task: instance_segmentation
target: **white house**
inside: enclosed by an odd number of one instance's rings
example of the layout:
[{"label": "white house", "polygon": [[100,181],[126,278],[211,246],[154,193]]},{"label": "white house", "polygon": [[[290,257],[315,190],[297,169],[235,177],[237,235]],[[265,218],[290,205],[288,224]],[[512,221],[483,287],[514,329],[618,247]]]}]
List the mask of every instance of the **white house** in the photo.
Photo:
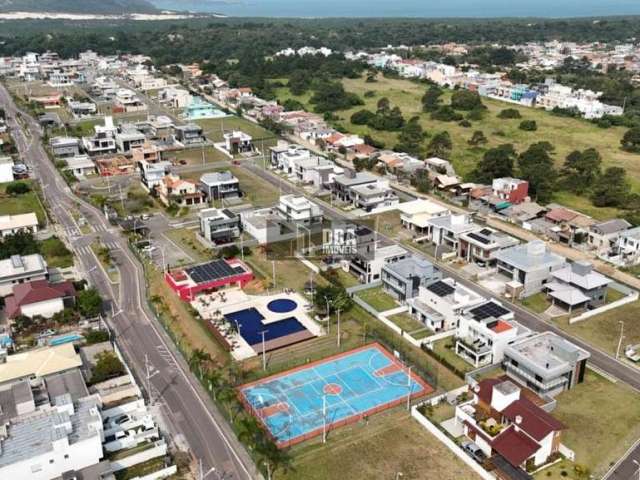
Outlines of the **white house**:
[{"label": "white house", "polygon": [[449,209],[432,201],[424,199],[419,199],[399,204],[397,208],[400,212],[400,218],[403,227],[420,235],[424,234],[428,226],[427,221],[433,218],[449,215],[450,213]]},{"label": "white house", "polygon": [[71,171],[76,178],[82,178],[96,173],[96,166],[92,159],[87,155],[75,155],[77,156],[70,157],[65,160],[67,165],[64,169],[66,171]]},{"label": "white house", "polygon": [[277,211],[281,218],[288,223],[307,226],[316,224],[322,222],[322,211],[319,206],[303,196],[296,196],[292,194],[281,196],[277,207]]},{"label": "white house", "polygon": [[31,212],[31,213],[12,215],[6,215],[0,216],[0,235],[3,237],[20,232],[27,232],[36,233],[38,230],[38,220],[35,213]]},{"label": "white house", "polygon": [[13,172],[14,164],[13,160],[9,157],[0,157],[0,183],[5,183],[14,181],[14,176]]},{"label": "white house", "polygon": [[38,316],[49,318],[53,317],[56,313],[60,312],[73,303],[76,292],[72,283],[68,281],[57,283],[51,283],[46,280],[37,280],[29,282],[13,285],[12,290],[12,294],[5,298],[5,312],[10,319],[22,315],[32,318]]},{"label": "white house", "polygon": [[13,285],[34,280],[46,279],[48,275],[47,263],[39,253],[25,256],[15,255],[0,261],[0,296],[5,296],[11,294]]},{"label": "white house", "polygon": [[460,313],[464,310],[485,301],[483,297],[451,278],[446,278],[419,287],[418,295],[408,301],[411,315],[435,332],[450,330],[456,327]]},{"label": "white house", "polygon": [[455,350],[457,354],[476,368],[489,364],[495,364],[501,362],[504,356],[504,349],[510,342],[529,331],[514,323],[514,314],[497,301],[492,299],[466,309],[459,315],[458,326],[456,330],[456,341]]}]

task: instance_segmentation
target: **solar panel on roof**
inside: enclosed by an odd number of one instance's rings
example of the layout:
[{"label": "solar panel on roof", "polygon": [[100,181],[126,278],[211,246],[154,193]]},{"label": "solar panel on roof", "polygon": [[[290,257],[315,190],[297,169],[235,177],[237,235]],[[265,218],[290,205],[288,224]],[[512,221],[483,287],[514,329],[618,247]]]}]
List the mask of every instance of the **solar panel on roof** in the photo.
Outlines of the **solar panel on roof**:
[{"label": "solar panel on roof", "polygon": [[478,233],[472,232],[468,234],[469,237],[476,240],[481,243],[486,245],[486,244],[490,243],[490,240],[484,236],[482,236]]},{"label": "solar panel on roof", "polygon": [[509,310],[493,302],[489,302],[478,306],[470,310],[470,312],[476,320],[482,320],[488,318],[499,318],[509,313]]},{"label": "solar panel on roof", "polygon": [[427,286],[428,290],[441,297],[443,297],[454,293],[455,288],[448,284],[441,281],[439,281]]},{"label": "solar panel on roof", "polygon": [[223,260],[217,260],[206,264],[200,265],[186,269],[186,272],[195,283],[203,283],[229,277],[234,275],[238,272]]},{"label": "solar panel on roof", "polygon": [[485,228],[483,228],[480,232],[482,235],[489,236],[493,233],[492,230]]}]

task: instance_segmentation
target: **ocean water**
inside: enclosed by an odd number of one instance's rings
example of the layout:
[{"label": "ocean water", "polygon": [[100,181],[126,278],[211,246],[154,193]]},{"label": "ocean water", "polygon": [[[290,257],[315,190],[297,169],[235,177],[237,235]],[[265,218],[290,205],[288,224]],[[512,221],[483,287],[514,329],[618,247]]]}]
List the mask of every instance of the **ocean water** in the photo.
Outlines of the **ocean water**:
[{"label": "ocean water", "polygon": [[233,16],[295,17],[463,17],[574,17],[640,14],[640,0],[442,0],[151,0],[157,7],[170,9],[220,13]]}]

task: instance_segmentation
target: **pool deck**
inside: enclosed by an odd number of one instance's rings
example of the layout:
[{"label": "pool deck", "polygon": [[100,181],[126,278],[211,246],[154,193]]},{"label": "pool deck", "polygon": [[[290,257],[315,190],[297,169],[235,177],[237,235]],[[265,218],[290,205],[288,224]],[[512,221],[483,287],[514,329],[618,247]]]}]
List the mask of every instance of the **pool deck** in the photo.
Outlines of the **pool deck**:
[{"label": "pool deck", "polygon": [[[247,309],[254,308],[264,317],[263,323],[267,325],[293,317],[295,317],[307,330],[265,343],[265,350],[270,350],[325,334],[323,328],[315,322],[309,315],[306,308],[309,303],[304,297],[297,293],[277,293],[266,295],[248,295],[239,289],[228,289],[223,291],[200,296],[190,304],[200,313],[204,320],[213,320],[217,317]],[[227,336],[233,346],[231,353],[235,360],[242,360],[254,357],[262,351],[260,345],[258,351],[246,342],[242,336],[235,332],[220,332]],[[268,303],[278,299],[289,299],[297,302],[297,307],[293,311],[282,313],[275,313],[268,309]]]}]

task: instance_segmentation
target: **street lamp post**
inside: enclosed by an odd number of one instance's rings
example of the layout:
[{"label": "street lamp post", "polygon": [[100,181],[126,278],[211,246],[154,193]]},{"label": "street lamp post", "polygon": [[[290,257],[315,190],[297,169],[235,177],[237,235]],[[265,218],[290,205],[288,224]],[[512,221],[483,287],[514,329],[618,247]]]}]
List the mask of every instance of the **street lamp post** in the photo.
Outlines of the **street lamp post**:
[{"label": "street lamp post", "polygon": [[337,344],[338,348],[340,347],[341,343],[340,321],[340,309],[337,309]]}]

